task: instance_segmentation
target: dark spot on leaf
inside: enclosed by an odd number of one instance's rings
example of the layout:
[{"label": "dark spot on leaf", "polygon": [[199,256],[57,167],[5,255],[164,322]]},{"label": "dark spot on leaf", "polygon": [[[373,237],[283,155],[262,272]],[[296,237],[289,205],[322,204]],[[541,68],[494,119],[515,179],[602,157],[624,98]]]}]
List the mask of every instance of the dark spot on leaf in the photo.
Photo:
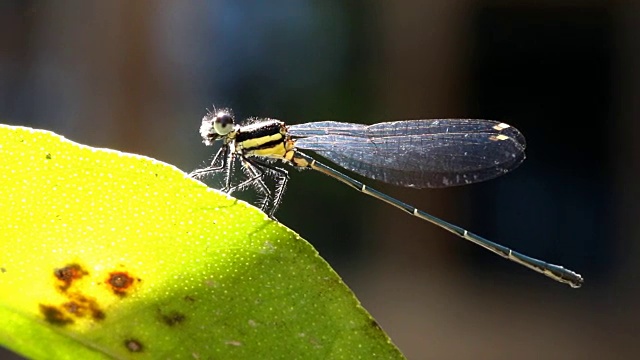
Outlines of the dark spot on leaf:
[{"label": "dark spot on leaf", "polygon": [[62,304],[61,307],[68,313],[77,318],[91,317],[94,320],[98,321],[103,320],[106,316],[104,312],[100,308],[96,300],[78,293],[79,294],[70,294],[68,297],[70,301]]},{"label": "dark spot on leaf", "polygon": [[45,158],[45,159],[50,160],[52,157],[53,156],[49,153],[46,153]]},{"label": "dark spot on leaf", "polygon": [[70,324],[74,322],[71,318],[65,315],[61,310],[54,306],[40,304],[40,311],[43,315],[46,321],[53,325],[60,326],[64,326]]},{"label": "dark spot on leaf", "polygon": [[376,330],[382,330],[380,326],[377,321],[372,319],[370,323],[371,327],[372,327]]},{"label": "dark spot on leaf", "polygon": [[135,339],[126,339],[124,343],[125,347],[131,352],[141,352],[144,350],[143,346],[141,342]]},{"label": "dark spot on leaf", "polygon": [[62,304],[62,306],[66,311],[75,315],[82,315],[83,309],[82,311],[82,306],[78,303],[74,301]]},{"label": "dark spot on leaf", "polygon": [[110,277],[109,282],[111,285],[117,288],[124,288],[129,287],[132,282],[134,280],[125,273],[113,273]]},{"label": "dark spot on leaf", "polygon": [[160,314],[161,320],[167,325],[171,327],[179,324],[185,321],[186,320],[186,316],[185,315],[181,313],[176,311],[177,312],[172,312],[168,314]]},{"label": "dark spot on leaf", "polygon": [[103,320],[105,319],[106,315],[103,311],[98,309],[97,311],[93,312],[92,311],[92,316],[94,320],[98,321]]},{"label": "dark spot on leaf", "polygon": [[89,318],[98,321],[105,319],[106,315],[99,305],[95,298],[86,296],[80,292],[70,290],[76,281],[90,274],[82,266],[76,263],[71,263],[61,268],[57,268],[53,272],[54,277],[59,284],[58,288],[68,301],[66,301],[57,306],[45,305],[41,305],[40,309],[47,321],[53,324],[62,325],[73,323],[76,319]]},{"label": "dark spot on leaf", "polygon": [[[113,272],[109,274],[109,278],[107,279],[106,283],[111,286],[112,291],[119,296],[125,296],[133,284],[135,279],[126,272]],[[140,279],[137,280],[140,281]]]},{"label": "dark spot on leaf", "polygon": [[54,269],[54,276],[62,283],[59,287],[60,290],[64,292],[67,291],[74,281],[79,279],[88,274],[88,272],[82,268],[79,264],[70,264],[62,268]]}]

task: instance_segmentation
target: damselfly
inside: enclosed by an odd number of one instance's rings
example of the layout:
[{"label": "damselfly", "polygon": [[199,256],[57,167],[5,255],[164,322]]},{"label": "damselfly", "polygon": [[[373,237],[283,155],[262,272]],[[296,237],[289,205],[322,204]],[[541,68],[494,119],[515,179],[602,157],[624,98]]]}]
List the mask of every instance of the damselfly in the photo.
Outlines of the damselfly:
[{"label": "damselfly", "polygon": [[[248,186],[253,186],[265,196],[261,208],[272,217],[280,203],[289,178],[286,170],[277,165],[277,161],[288,164],[297,169],[313,169],[342,182],[357,190],[401,209],[410,214],[434,224],[494,253],[575,288],[580,287],[583,281],[580,275],[570,270],[519,253],[440,219],[370,187],[304,154],[301,150],[310,150],[346,169],[365,177],[400,186],[418,188],[435,188],[469,184],[494,178],[515,169],[525,158],[525,139],[517,129],[507,124],[491,120],[469,119],[438,119],[398,121],[367,125],[327,121],[290,125],[275,119],[254,119],[252,123],[244,126],[236,124],[230,110],[208,112],[202,120],[200,132],[207,147],[220,140],[222,144],[210,166],[190,173],[196,178],[206,174],[222,172],[225,176],[225,185],[222,190],[230,193]],[[239,159],[248,178],[236,185],[232,184],[234,165]],[[265,175],[271,175],[277,180],[273,191],[264,181]]]}]

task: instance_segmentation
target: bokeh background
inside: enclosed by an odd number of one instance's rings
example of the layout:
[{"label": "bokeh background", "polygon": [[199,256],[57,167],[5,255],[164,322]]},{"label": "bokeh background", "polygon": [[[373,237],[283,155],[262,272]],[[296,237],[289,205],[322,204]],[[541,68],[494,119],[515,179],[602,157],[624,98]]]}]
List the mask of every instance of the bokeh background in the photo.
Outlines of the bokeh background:
[{"label": "bokeh background", "polygon": [[[637,178],[640,171],[640,41],[640,5],[633,1],[508,1],[486,0],[377,1],[306,0],[241,1],[6,1],[0,1],[0,118],[7,123],[48,129],[85,144],[147,155],[173,164],[187,172],[206,164],[215,150],[202,145],[197,131],[207,107],[232,107],[237,117],[266,116],[297,123],[328,119],[364,123],[416,118],[469,117],[497,119],[518,127],[528,139],[528,160],[514,172],[490,182],[459,188],[420,191],[377,184],[372,185],[444,219],[527,254],[574,269],[585,277],[585,286],[577,291],[502,259],[429,224],[361,194],[320,174],[294,172],[277,218],[313,244],[342,277],[407,357],[414,359],[632,359],[640,355],[640,185]],[[0,359],[15,356],[0,350]]]}]

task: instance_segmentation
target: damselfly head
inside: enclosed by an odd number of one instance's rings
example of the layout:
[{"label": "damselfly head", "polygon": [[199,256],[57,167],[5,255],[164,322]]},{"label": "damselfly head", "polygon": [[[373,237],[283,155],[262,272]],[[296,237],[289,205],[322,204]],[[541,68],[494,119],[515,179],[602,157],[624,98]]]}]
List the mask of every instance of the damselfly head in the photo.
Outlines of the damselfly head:
[{"label": "damselfly head", "polygon": [[229,110],[219,110],[218,111],[210,112],[203,117],[200,129],[200,133],[203,139],[203,142],[208,146],[212,145],[216,140],[229,134],[234,128],[234,119]]}]

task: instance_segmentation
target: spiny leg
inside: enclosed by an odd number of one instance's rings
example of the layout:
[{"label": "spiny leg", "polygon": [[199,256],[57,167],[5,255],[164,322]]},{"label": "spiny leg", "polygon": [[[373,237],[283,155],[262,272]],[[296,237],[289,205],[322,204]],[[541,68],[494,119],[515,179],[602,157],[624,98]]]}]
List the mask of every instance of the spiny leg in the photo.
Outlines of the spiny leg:
[{"label": "spiny leg", "polygon": [[[230,153],[229,146],[223,146],[217,153],[210,166],[202,169],[197,169],[188,175],[194,178],[198,178],[212,172],[216,173],[221,172],[225,172],[225,186],[220,190],[230,194],[253,183],[257,183],[257,190],[265,196],[265,200],[260,207],[263,211],[267,212],[270,217],[274,219],[274,214],[281,202],[289,178],[286,170],[242,156],[243,164],[249,173],[249,178],[237,185],[231,185],[233,166],[235,159],[235,153]],[[265,170],[272,171],[275,175],[276,183],[274,192],[271,191],[264,181]],[[222,158],[222,162],[219,166],[215,164]],[[272,201],[272,205],[268,206],[270,201]]]},{"label": "spiny leg", "polygon": [[232,175],[234,170],[234,163],[236,159],[236,154],[232,152],[226,158],[225,165],[224,163],[225,169],[224,174],[225,172],[224,186],[220,189],[221,191],[229,193],[231,188]]},{"label": "spiny leg", "polygon": [[261,210],[266,211],[267,208],[272,195],[271,191],[265,183],[263,179],[265,172],[263,168],[264,164],[250,160],[249,158],[243,156],[242,158],[243,164],[250,178],[235,186],[230,189],[228,193],[231,194],[232,192],[245,187],[252,184],[257,184],[256,189],[258,192],[263,194],[264,200],[260,206]]},{"label": "spiny leg", "polygon": [[[230,153],[230,149],[228,145],[224,145],[216,154],[211,163],[211,165],[205,168],[196,170],[189,174],[189,177],[198,178],[209,173],[218,173],[223,172],[225,177],[224,182],[224,186],[219,190],[225,192],[230,193],[232,188],[231,185],[233,169],[236,153]],[[221,157],[222,163],[218,166],[215,165]]]},{"label": "spiny leg", "polygon": [[271,171],[275,174],[276,184],[271,207],[268,212],[268,215],[275,220],[274,215],[282,200],[286,185],[289,179],[287,171],[281,168],[272,165],[267,163],[260,162],[254,161],[256,160],[247,159],[254,167],[261,168],[265,168]]},{"label": "spiny leg", "polygon": [[262,180],[264,173],[260,170],[254,168],[255,166],[244,161],[243,163],[246,169],[249,173],[249,178],[245,180],[241,183],[229,188],[226,192],[230,194],[251,184],[257,182],[263,192],[269,192],[267,187]]},{"label": "spiny leg", "polygon": [[[223,145],[217,153],[209,166],[204,168],[195,170],[190,173],[189,176],[196,179],[209,173],[215,173],[223,171],[227,166],[229,155],[229,146]],[[222,163],[219,167],[215,165],[218,160],[222,155]],[[229,177],[228,170],[227,168],[227,177]]]}]

